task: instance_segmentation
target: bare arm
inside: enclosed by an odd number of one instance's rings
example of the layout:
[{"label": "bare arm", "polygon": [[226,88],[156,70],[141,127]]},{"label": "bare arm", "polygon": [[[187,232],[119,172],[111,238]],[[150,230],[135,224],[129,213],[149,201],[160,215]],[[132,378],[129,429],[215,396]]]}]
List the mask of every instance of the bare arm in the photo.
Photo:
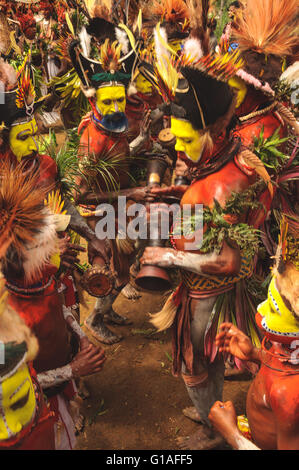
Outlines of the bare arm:
[{"label": "bare arm", "polygon": [[286,376],[282,379],[277,381],[274,383],[270,392],[270,398],[269,403],[273,412],[275,415],[277,438],[277,450],[299,450],[299,399],[298,401],[299,393],[298,394],[299,386],[299,375],[289,375],[291,376]]},{"label": "bare arm", "polygon": [[103,192],[87,191],[81,194],[77,198],[77,204],[94,204],[109,203],[117,201],[118,197],[123,196],[136,202],[142,202],[146,200],[150,202],[154,201],[156,196],[150,193],[150,188],[146,187],[139,187],[135,188],[122,189],[118,191]]},{"label": "bare arm", "polygon": [[223,247],[220,253],[213,252],[209,254],[202,254],[180,251],[168,248],[154,248],[150,247],[146,248],[140,262],[144,264],[156,265],[161,267],[172,268],[181,268],[207,277],[215,275],[233,275],[238,273],[240,268],[240,253],[238,249],[231,248],[228,244],[224,242]]},{"label": "bare arm", "polygon": [[70,363],[62,367],[42,372],[37,375],[38,380],[42,388],[47,388],[59,385],[72,379],[93,374],[101,370],[106,359],[105,354],[103,349],[93,346],[91,343],[89,346],[79,352]]},{"label": "bare arm", "polygon": [[238,428],[237,421],[237,417],[235,409],[233,403],[229,401],[224,403],[217,400],[212,407],[209,414],[209,419],[215,428],[234,449],[239,450],[260,450],[257,446],[245,437],[241,433]]}]

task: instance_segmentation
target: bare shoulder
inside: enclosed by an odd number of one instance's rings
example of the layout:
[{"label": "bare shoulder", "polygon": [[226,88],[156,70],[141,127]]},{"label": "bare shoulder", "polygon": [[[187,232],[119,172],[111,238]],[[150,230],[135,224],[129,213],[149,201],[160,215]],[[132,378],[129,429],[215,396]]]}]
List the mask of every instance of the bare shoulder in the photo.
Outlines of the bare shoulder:
[{"label": "bare shoulder", "polygon": [[291,426],[293,424],[298,424],[299,420],[299,374],[294,375],[286,375],[282,377],[275,380],[271,387],[270,394],[270,404],[272,409],[277,416],[281,418],[283,424],[287,426]]}]

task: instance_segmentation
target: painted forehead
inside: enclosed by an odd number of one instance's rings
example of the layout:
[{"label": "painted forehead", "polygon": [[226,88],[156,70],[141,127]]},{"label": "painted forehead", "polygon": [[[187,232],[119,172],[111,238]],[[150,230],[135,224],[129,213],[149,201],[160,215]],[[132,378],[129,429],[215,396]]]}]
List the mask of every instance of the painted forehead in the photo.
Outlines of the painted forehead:
[{"label": "painted forehead", "polygon": [[102,97],[111,96],[116,97],[121,96],[125,96],[125,89],[124,87],[116,86],[114,87],[105,87],[97,89],[97,96]]},{"label": "painted forehead", "polygon": [[193,127],[192,124],[188,121],[182,120],[175,118],[171,117],[171,129],[173,133],[174,134],[179,137],[189,136],[192,135],[198,135],[200,131],[196,131]]},{"label": "painted forehead", "polygon": [[35,118],[33,118],[33,119],[29,121],[25,121],[23,120],[17,121],[13,124],[11,129],[17,136],[22,135],[28,133],[33,134],[37,133],[38,129],[38,127]]}]

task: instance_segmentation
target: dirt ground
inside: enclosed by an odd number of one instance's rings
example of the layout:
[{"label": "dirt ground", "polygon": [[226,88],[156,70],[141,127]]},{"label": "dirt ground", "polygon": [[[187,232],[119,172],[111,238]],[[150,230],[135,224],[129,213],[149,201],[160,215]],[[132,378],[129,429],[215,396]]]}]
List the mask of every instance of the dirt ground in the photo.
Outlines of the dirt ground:
[{"label": "dirt ground", "polygon": [[[129,317],[133,325],[110,327],[125,337],[121,342],[110,346],[104,345],[107,359],[101,372],[84,380],[91,394],[83,403],[83,412],[86,417],[85,429],[78,437],[77,449],[84,450],[102,449],[107,450],[177,450],[176,437],[188,435],[196,430],[197,425],[182,415],[182,408],[192,405],[181,379],[173,377],[171,373],[171,331],[156,334],[148,321],[148,314],[158,312],[166,300],[166,296],[160,293],[143,293],[141,299],[131,301],[121,295],[115,300],[114,307],[116,312]],[[245,411],[245,400],[250,381],[225,380],[224,400],[232,400],[236,406],[237,412],[242,415]],[[82,324],[95,300],[89,296],[88,301],[88,309],[82,309]]]},{"label": "dirt ground", "polygon": [[[101,372],[84,380],[91,396],[83,402],[82,411],[86,418],[84,431],[78,436],[77,450],[93,450],[97,449],[112,450],[177,450],[176,437],[188,435],[196,431],[197,425],[182,414],[182,409],[192,404],[188,396],[182,379],[173,377],[171,371],[172,362],[171,331],[155,334],[148,320],[148,314],[158,312],[164,304],[167,297],[160,293],[143,293],[139,300],[129,300],[120,294],[113,306],[117,313],[127,316],[133,323],[129,326],[111,326],[111,329],[123,335],[123,341],[110,346],[103,345],[107,359]],[[224,400],[232,400],[239,415],[245,413],[245,401],[250,382],[245,380],[225,380],[224,393]],[[81,325],[93,308],[95,299],[86,295],[88,309],[81,308]],[[58,146],[61,146],[65,138],[64,133],[56,133]],[[94,338],[90,337],[94,343],[98,344]]]}]

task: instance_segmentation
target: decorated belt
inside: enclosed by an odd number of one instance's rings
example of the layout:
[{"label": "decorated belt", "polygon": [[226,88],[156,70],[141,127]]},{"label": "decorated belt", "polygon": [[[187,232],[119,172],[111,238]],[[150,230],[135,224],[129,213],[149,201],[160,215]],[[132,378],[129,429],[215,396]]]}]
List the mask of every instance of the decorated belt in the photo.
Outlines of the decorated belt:
[{"label": "decorated belt", "polygon": [[251,260],[248,260],[245,256],[241,256],[241,266],[240,270],[238,274],[234,276],[213,276],[205,277],[195,273],[185,270],[181,270],[182,281],[185,286],[191,291],[195,294],[200,292],[204,295],[210,295],[214,293],[216,295],[226,291],[232,289],[235,283],[236,283],[242,279],[252,276],[253,265]]}]

